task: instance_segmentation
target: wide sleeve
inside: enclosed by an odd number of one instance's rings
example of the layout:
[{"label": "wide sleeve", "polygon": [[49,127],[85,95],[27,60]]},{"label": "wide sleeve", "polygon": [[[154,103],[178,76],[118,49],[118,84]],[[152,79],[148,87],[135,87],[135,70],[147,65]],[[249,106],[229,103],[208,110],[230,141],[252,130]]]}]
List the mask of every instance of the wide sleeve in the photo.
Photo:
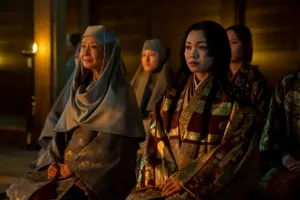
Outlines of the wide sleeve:
[{"label": "wide sleeve", "polygon": [[135,183],[135,174],[136,156],[138,148],[139,140],[138,138],[134,138],[118,135],[106,133],[99,133],[94,139],[94,140],[81,150],[75,158],[69,162],[69,166],[72,172],[100,199],[124,199],[129,194]]},{"label": "wide sleeve", "polygon": [[262,74],[257,80],[253,82],[251,98],[254,106],[258,111],[262,118],[262,120],[264,120],[267,112],[270,99],[270,93],[269,88],[267,82],[264,78]]},{"label": "wide sleeve", "polygon": [[222,143],[215,149],[211,152],[207,153],[208,158],[204,159],[204,156],[199,157],[182,169],[174,176],[180,183],[184,189],[197,199],[208,198],[208,199],[214,195],[222,188],[228,185],[239,171],[245,166],[249,158],[254,153],[256,148],[258,150],[256,134],[253,133],[252,128],[254,117],[254,111],[249,109],[248,111],[240,109],[238,109],[236,105],[233,109],[231,116],[223,137]]},{"label": "wide sleeve", "polygon": [[58,121],[66,106],[69,99],[74,73],[73,73],[64,87],[53,105],[50,110],[48,114],[43,128],[41,134],[39,138],[39,142],[42,148],[47,148],[47,146],[53,137],[54,137],[55,133],[54,129]]},{"label": "wide sleeve", "polygon": [[262,152],[267,151],[274,151],[281,152],[287,150],[287,137],[286,116],[284,106],[284,87],[282,83],[275,86],[273,92],[269,108],[269,111],[267,116],[267,120],[265,124],[260,142],[260,149]]}]

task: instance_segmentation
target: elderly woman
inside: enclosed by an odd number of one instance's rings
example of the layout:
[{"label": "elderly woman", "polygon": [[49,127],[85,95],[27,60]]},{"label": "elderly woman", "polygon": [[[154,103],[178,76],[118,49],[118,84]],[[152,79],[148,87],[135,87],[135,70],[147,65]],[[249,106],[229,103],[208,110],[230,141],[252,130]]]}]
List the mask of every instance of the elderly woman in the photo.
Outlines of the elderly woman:
[{"label": "elderly woman", "polygon": [[48,150],[40,156],[35,165],[27,175],[11,185],[7,193],[11,199],[82,199],[125,199],[135,182],[135,172],[136,154],[139,143],[144,136],[144,129],[134,93],[121,67],[120,44],[116,37],[102,26],[92,26],[87,29],[83,36],[80,55],[81,63],[76,69],[67,105],[55,128],[55,135]]},{"label": "elderly woman", "polygon": [[235,84],[241,87],[244,91],[252,100],[252,104],[256,110],[257,114],[256,119],[259,128],[257,131],[261,133],[263,126],[265,122],[266,115],[268,108],[269,98],[270,98],[268,85],[266,79],[256,66],[251,65],[253,53],[252,35],[250,30],[247,26],[240,24],[229,26],[226,30],[229,39],[231,50],[231,57],[229,79]]},{"label": "elderly woman", "polygon": [[[160,40],[156,39],[152,39],[150,40],[146,40],[144,44],[142,49],[141,62],[141,66],[139,67],[132,80],[131,83],[134,89],[143,119],[144,127],[147,134],[149,132],[150,124],[150,120],[154,110],[155,105],[159,98],[170,83],[173,72],[171,68],[167,64],[168,54],[168,50],[164,44]],[[145,143],[141,143],[141,148],[139,152],[139,157],[141,154]]]},{"label": "elderly woman", "polygon": [[174,82],[164,93],[163,97],[158,101],[150,128],[150,132],[146,140],[146,148],[142,158],[136,187],[126,200],[167,199],[247,199],[251,191],[259,179],[259,161],[256,156],[259,155],[256,136],[251,130],[254,118],[254,113],[252,109],[239,104],[238,102],[247,102],[236,86],[228,81],[227,77],[230,61],[230,47],[225,30],[217,23],[210,21],[205,21],[192,25],[187,31],[183,39],[181,50],[181,67]]}]

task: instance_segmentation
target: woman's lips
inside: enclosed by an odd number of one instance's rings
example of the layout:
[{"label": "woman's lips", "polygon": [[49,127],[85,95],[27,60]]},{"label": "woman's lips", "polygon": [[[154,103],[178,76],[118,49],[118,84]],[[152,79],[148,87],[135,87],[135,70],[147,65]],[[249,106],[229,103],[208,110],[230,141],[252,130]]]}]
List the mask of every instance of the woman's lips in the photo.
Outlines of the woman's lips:
[{"label": "woman's lips", "polygon": [[199,63],[194,61],[188,63],[193,66],[199,65]]},{"label": "woman's lips", "polygon": [[83,62],[92,62],[92,59],[84,59]]}]

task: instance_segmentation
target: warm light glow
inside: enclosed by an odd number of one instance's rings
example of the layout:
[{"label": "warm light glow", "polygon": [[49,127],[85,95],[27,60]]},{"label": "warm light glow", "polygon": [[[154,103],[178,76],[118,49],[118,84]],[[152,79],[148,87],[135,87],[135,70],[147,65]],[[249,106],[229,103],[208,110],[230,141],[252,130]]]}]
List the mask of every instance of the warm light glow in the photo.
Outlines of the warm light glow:
[{"label": "warm light glow", "polygon": [[38,48],[37,44],[35,42],[32,47],[32,52],[35,53],[37,52]]}]

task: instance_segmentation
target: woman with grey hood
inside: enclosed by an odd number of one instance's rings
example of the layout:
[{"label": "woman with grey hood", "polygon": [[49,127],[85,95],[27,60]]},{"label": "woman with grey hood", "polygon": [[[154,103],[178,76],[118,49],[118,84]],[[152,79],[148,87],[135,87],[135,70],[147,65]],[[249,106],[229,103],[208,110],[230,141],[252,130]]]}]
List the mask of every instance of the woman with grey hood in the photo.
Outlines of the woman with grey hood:
[{"label": "woman with grey hood", "polygon": [[[169,52],[167,47],[158,39],[152,39],[150,40],[146,40],[143,46],[142,51],[141,60],[141,64],[134,76],[131,83],[134,89],[143,119],[144,127],[147,135],[149,131],[150,125],[150,121],[155,105],[157,101],[171,81],[173,73],[172,69],[167,65],[167,61]],[[139,151],[139,156],[142,154],[143,142]]]},{"label": "woman with grey hood", "polygon": [[80,63],[75,72],[68,102],[55,128],[55,134],[51,142],[51,147],[40,156],[37,162],[26,176],[21,178],[13,183],[6,193],[10,199],[34,200],[41,199],[45,200],[50,199],[78,199],[82,200],[86,199],[117,200],[125,199],[135,183],[135,176],[134,172],[136,161],[136,154],[139,142],[144,138],[144,129],[134,93],[123,71],[119,40],[103,26],[89,26],[83,36],[80,57]]}]

